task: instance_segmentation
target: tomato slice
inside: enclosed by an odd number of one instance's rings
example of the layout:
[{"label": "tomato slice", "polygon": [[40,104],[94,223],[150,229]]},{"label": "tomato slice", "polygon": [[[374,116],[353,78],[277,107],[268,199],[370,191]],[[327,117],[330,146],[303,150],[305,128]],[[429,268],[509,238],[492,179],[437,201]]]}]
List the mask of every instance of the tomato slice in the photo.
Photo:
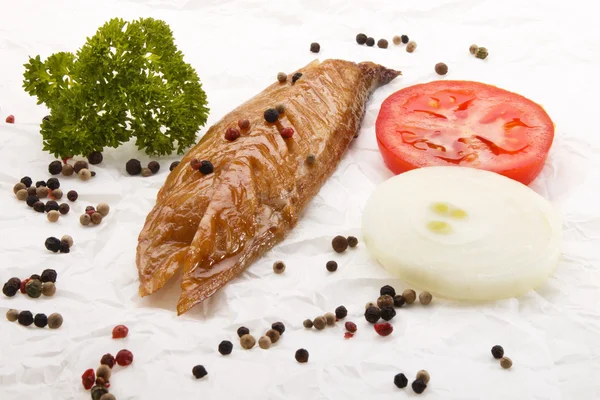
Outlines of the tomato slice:
[{"label": "tomato slice", "polygon": [[541,171],[554,137],[554,126],[550,118],[541,106],[522,96],[496,87],[476,82],[464,81],[436,81],[413,86],[395,92],[383,102],[376,123],[376,132],[378,144],[386,165],[396,174],[420,167],[439,165],[457,165],[493,171],[526,184],[530,183]]}]

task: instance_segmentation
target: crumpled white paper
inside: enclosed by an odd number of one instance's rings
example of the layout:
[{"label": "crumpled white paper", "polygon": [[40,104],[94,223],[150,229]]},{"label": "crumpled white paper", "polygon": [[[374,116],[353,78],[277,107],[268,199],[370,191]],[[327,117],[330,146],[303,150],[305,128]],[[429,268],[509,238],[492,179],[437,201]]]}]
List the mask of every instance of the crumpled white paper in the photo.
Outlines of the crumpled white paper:
[{"label": "crumpled white paper", "polygon": [[[53,298],[0,297],[0,312],[13,308],[47,313],[61,312],[66,323],[56,332],[0,321],[0,392],[1,400],[45,398],[53,400],[90,398],[81,385],[81,374],[88,368],[96,368],[102,355],[127,348],[135,354],[131,367],[114,367],[110,391],[119,399],[385,399],[415,396],[409,388],[398,390],[392,383],[395,373],[404,372],[411,380],[419,369],[429,370],[432,381],[423,396],[429,399],[460,400],[495,399],[594,399],[600,396],[600,320],[597,308],[599,293],[600,192],[599,143],[594,117],[597,113],[599,50],[595,15],[584,2],[443,0],[439,1],[218,1],[214,0],[54,1],[21,0],[4,4],[0,22],[0,186],[3,199],[0,220],[1,282],[13,276],[25,278],[48,267],[58,270],[57,293]],[[368,107],[360,135],[289,238],[208,301],[179,318],[174,312],[179,290],[176,280],[148,299],[138,298],[134,256],[138,234],[175,157],[160,159],[161,171],[151,178],[128,177],[123,169],[128,158],[150,159],[130,145],[105,151],[105,162],[92,168],[98,175],[88,182],[60,176],[63,190],[75,189],[81,194],[68,215],[53,225],[13,197],[12,186],[25,174],[36,180],[48,179],[47,164],[54,159],[42,151],[38,124],[47,111],[21,89],[23,66],[29,55],[77,50],[105,21],[116,16],[128,19],[151,16],[168,22],[187,61],[197,69],[211,104],[210,124],[273,81],[279,71],[289,72],[311,61],[310,42],[321,43],[320,57],[377,62],[403,71],[404,75],[375,93]],[[447,62],[450,71],[443,79],[477,80],[515,91],[542,104],[556,123],[556,139],[545,169],[531,187],[554,203],[564,217],[564,256],[549,283],[521,298],[476,305],[435,299],[429,307],[415,305],[399,310],[391,337],[378,337],[362,316],[365,302],[375,300],[382,284],[405,288],[370,258],[362,244],[340,256],[331,252],[330,241],[335,234],[360,235],[361,210],[375,185],[390,177],[378,153],[373,126],[381,102],[391,93],[409,85],[439,79],[432,69],[437,62]],[[344,304],[359,330],[353,339],[344,340],[343,322],[323,331],[305,330],[301,323]],[[241,350],[235,331],[244,324],[258,340],[275,321],[283,321],[287,328],[281,340],[270,349]],[[100,226],[84,229],[77,220],[85,207],[104,201],[113,209]],[[71,254],[50,254],[43,246],[46,237],[70,234],[75,242]],[[359,31],[391,43],[387,50],[356,45],[354,37]],[[489,351],[494,344],[501,344],[515,365],[508,371],[502,370]],[[390,41],[395,34],[407,34],[419,44],[413,55]],[[488,47],[491,56],[482,62],[467,51],[472,42]],[[111,340],[111,329],[118,324],[126,324],[131,332],[125,340]],[[216,350],[221,339],[234,341],[233,354],[222,357]],[[210,375],[198,382],[190,375],[195,364],[204,364]],[[298,347],[310,350],[310,362],[299,365],[293,358]],[[288,264],[283,275],[272,273],[272,263],[279,258]],[[332,274],[324,268],[329,259],[338,260],[339,270]],[[17,117],[14,126],[2,122],[9,113]]]}]

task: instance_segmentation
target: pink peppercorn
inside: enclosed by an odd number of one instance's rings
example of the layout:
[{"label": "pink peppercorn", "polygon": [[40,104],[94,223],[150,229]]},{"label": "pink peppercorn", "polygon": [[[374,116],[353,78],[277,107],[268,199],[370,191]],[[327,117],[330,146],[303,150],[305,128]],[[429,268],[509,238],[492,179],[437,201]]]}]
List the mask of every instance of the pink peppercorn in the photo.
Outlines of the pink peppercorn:
[{"label": "pink peppercorn", "polygon": [[357,327],[355,323],[349,321],[345,323],[345,326],[346,330],[352,333],[356,332],[357,331]]},{"label": "pink peppercorn", "polygon": [[238,122],[238,124],[239,128],[244,130],[249,128],[250,127],[250,123],[248,119],[240,119]]},{"label": "pink peppercorn", "polygon": [[280,133],[281,135],[284,139],[290,138],[293,136],[294,132],[293,128],[289,127],[285,127],[287,128],[283,128]]},{"label": "pink peppercorn", "polygon": [[237,129],[233,128],[228,128],[225,134],[225,139],[229,141],[235,141],[240,136],[240,132]]},{"label": "pink peppercorn", "polygon": [[113,328],[112,334],[112,338],[114,339],[125,338],[128,334],[128,328],[124,325],[118,325]]},{"label": "pink peppercorn", "polygon": [[190,165],[193,170],[198,170],[202,164],[201,161],[196,158],[195,158],[190,161]]},{"label": "pink peppercorn", "polygon": [[106,365],[112,369],[115,363],[115,358],[110,353],[106,353],[108,354],[103,355],[100,362],[101,365]]},{"label": "pink peppercorn", "polygon": [[21,281],[20,290],[21,293],[24,294],[26,293],[26,285],[30,280],[30,278],[28,278]]},{"label": "pink peppercorn", "polygon": [[82,383],[84,387],[86,390],[90,390],[94,385],[96,379],[95,377],[95,373],[94,369],[87,369],[82,375]]},{"label": "pink peppercorn", "polygon": [[126,366],[130,365],[133,361],[133,355],[129,350],[123,349],[118,352],[116,356],[116,361],[118,365],[122,366]]},{"label": "pink peppercorn", "polygon": [[393,326],[389,323],[385,322],[387,323],[378,323],[374,324],[374,328],[377,333],[382,336],[386,336],[390,335],[393,331]]},{"label": "pink peppercorn", "polygon": [[14,115],[8,115],[6,119],[6,123],[14,124],[15,120],[15,119]]}]

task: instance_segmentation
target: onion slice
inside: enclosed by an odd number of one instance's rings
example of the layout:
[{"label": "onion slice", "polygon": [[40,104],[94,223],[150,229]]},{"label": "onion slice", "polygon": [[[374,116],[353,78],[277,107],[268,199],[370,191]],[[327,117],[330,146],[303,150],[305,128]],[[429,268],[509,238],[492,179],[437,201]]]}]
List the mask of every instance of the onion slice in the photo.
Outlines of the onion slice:
[{"label": "onion slice", "polygon": [[556,266],[560,257],[561,233],[560,217],[549,202],[525,185],[495,173],[471,168],[443,166],[415,169],[392,178],[380,185],[368,200],[363,216],[362,232],[365,245],[378,261],[388,270],[408,283],[442,297],[465,300],[493,300],[519,296],[545,282]]}]

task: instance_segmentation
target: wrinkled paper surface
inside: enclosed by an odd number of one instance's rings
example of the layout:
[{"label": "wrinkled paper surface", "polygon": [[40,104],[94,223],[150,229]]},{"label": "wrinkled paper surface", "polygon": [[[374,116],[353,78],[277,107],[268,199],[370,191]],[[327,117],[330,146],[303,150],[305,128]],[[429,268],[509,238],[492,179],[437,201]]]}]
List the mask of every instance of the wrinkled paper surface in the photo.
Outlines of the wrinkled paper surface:
[{"label": "wrinkled paper surface", "polygon": [[[0,312],[13,308],[64,315],[64,327],[54,331],[0,321],[0,399],[89,399],[80,382],[85,369],[98,367],[101,356],[127,347],[135,356],[131,367],[114,367],[110,391],[119,399],[392,399],[415,396],[409,388],[398,390],[392,383],[395,373],[404,372],[411,381],[419,369],[429,370],[432,379],[425,395],[427,399],[464,400],[489,399],[594,399],[600,397],[600,316],[599,312],[600,176],[597,125],[600,55],[596,15],[581,1],[485,1],[463,0],[427,1],[219,1],[215,0],[55,1],[22,0],[4,3],[0,26],[0,166],[2,283],[14,275],[23,279],[48,267],[58,270],[57,293],[53,298],[0,297]],[[174,311],[180,288],[175,280],[150,298],[139,299],[135,252],[137,236],[175,157],[160,158],[161,172],[148,178],[126,176],[124,163],[135,156],[145,164],[151,159],[130,145],[104,151],[104,163],[91,168],[98,173],[90,182],[59,176],[64,193],[73,188],[81,194],[68,215],[53,224],[14,198],[11,187],[27,174],[35,181],[48,179],[47,165],[54,158],[41,150],[39,123],[47,111],[20,88],[27,56],[77,50],[105,21],[116,16],[128,19],[150,16],[168,21],[186,60],[196,68],[209,98],[211,112],[208,126],[274,81],[278,71],[291,72],[316,58],[308,49],[312,41],[321,43],[320,59],[334,58],[377,62],[403,71],[404,75],[375,93],[369,103],[361,131],[335,173],[319,193],[290,237],[205,303],[179,318]],[[450,67],[445,79],[477,80],[520,93],[543,105],[556,124],[556,139],[544,170],[532,187],[556,206],[564,218],[564,256],[548,283],[520,298],[476,305],[435,299],[429,307],[414,305],[398,311],[391,337],[378,337],[362,316],[365,302],[377,299],[379,287],[390,283],[400,291],[406,287],[373,261],[362,244],[342,255],[333,254],[329,241],[337,234],[360,236],[361,211],[375,186],[390,177],[376,146],[374,124],[381,102],[393,92],[412,84],[435,80],[434,65],[442,60]],[[343,322],[323,331],[305,330],[301,323],[344,304],[359,330],[353,339],[344,340]],[[277,320],[288,327],[281,340],[270,349],[241,350],[235,333],[238,326],[246,325],[257,339]],[[77,221],[85,206],[107,201],[113,209],[100,226],[84,228]],[[70,254],[52,254],[43,247],[46,237],[70,234],[75,243]],[[354,38],[359,31],[390,42],[388,50],[356,45]],[[502,344],[515,366],[509,371],[502,370],[489,351],[494,344]],[[395,34],[407,34],[419,44],[413,55],[390,41]],[[487,47],[491,56],[483,62],[467,52],[473,42]],[[131,332],[125,340],[111,340],[111,329],[118,324],[126,324]],[[234,341],[233,354],[222,357],[216,350],[221,339]],[[210,375],[198,382],[190,375],[195,364],[204,364]],[[293,358],[298,347],[310,350],[310,362],[299,365]],[[272,263],[281,258],[288,266],[283,276],[272,273]],[[325,263],[332,258],[340,264],[337,273],[326,272]],[[3,122],[9,113],[17,117],[14,126]]]}]

